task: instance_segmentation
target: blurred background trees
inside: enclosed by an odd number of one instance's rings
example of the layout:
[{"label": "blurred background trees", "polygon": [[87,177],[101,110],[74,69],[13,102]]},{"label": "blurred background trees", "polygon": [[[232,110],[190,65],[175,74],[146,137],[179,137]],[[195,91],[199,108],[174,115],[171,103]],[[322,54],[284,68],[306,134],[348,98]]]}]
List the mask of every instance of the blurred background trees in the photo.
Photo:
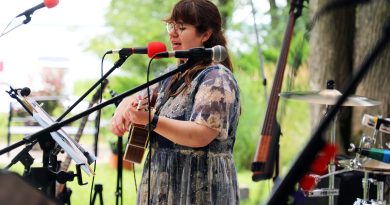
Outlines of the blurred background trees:
[{"label": "blurred background trees", "polygon": [[[250,183],[250,167],[258,143],[267,101],[266,97],[271,87],[290,8],[290,1],[284,0],[214,0],[223,15],[224,31],[228,39],[228,47],[233,60],[235,75],[238,81],[241,93],[242,111],[234,153],[234,158],[241,176],[239,181],[241,185]],[[325,81],[331,79],[336,81],[336,89],[341,90],[382,32],[383,25],[390,14],[389,0],[376,0],[364,5],[352,6],[331,10],[317,20],[315,25],[309,31],[308,26],[314,14],[331,1],[325,0],[312,0],[306,3],[301,16],[297,20],[295,27],[282,91],[317,91],[325,89]],[[160,41],[166,44],[170,50],[168,37],[163,20],[169,13],[176,0],[116,0],[111,2],[105,16],[105,22],[109,32],[95,36],[88,44],[86,49],[99,56],[109,49],[128,47],[142,47],[153,41]],[[379,114],[389,118],[390,102],[388,92],[389,82],[390,51],[387,45],[387,50],[382,54],[369,73],[356,90],[356,94],[380,100],[383,104],[373,109],[344,109],[339,119],[340,147],[345,149],[353,135],[358,139],[362,131],[361,118],[362,113]],[[278,119],[281,125],[283,135],[280,140],[281,174],[286,172],[309,138],[311,129],[322,116],[323,107],[311,106],[305,102],[291,101],[281,99],[279,104]],[[121,93],[145,82],[147,65],[149,60],[146,56],[139,55],[131,57],[109,77],[109,89]],[[255,189],[250,196],[252,204],[262,202],[272,189],[268,180],[266,184],[259,182],[262,191]],[[153,61],[151,68],[153,76],[163,71],[167,65],[175,63],[175,59],[162,59]],[[78,97],[95,82],[92,80],[76,82],[74,93]],[[115,108],[111,106],[103,109],[103,118],[109,120]],[[103,67],[107,67],[119,58],[115,55],[108,56]],[[50,82],[54,89],[63,82]],[[104,135],[111,135],[108,131],[103,129]],[[107,99],[112,97],[105,93]],[[254,20],[255,18],[257,31],[255,29]],[[257,48],[257,40],[261,46]],[[0,124],[5,125],[4,119]]]}]

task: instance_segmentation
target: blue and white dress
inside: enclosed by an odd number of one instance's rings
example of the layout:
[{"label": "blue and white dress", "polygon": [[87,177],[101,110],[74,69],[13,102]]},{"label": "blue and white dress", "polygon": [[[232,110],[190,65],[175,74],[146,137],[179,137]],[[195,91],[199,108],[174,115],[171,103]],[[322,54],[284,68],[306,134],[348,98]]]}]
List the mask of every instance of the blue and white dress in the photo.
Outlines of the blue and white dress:
[{"label": "blue and white dress", "polygon": [[[161,204],[174,205],[213,204],[220,205],[239,204],[239,196],[236,172],[232,154],[233,150],[240,111],[239,89],[232,72],[222,65],[218,64],[210,66],[201,71],[193,80],[190,87],[184,90],[177,95],[169,98],[165,103],[161,104],[165,89],[170,79],[163,81],[158,88],[160,92],[156,104],[156,109],[160,110],[159,115],[176,120],[191,121],[219,131],[219,135],[207,146],[200,148],[192,148],[176,144],[157,134],[152,141],[150,191],[151,204]],[[148,180],[149,164],[146,159],[136,204],[148,204]]]}]

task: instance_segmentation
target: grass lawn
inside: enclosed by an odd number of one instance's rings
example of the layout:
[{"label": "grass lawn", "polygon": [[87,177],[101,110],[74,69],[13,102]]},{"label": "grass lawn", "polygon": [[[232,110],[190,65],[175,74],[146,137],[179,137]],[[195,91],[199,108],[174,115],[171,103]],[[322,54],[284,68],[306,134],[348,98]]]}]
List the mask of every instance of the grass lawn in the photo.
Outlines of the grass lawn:
[{"label": "grass lawn", "polygon": [[[104,204],[116,204],[116,195],[115,195],[117,179],[117,171],[108,164],[107,163],[97,164],[96,171],[96,175],[94,181],[95,184],[100,184],[104,187],[102,193]],[[241,188],[245,187],[249,188],[249,198],[241,201],[243,205],[257,204],[261,203],[261,200],[265,197],[272,186],[271,182],[251,182],[251,172],[249,171],[238,172],[239,184]],[[85,175],[83,175],[83,181],[89,184],[81,186],[77,184],[77,179],[67,184],[72,191],[71,200],[71,205],[84,205],[89,204],[92,182],[92,178]],[[136,198],[136,194],[134,178],[134,174],[132,170],[124,170],[122,176],[123,204],[135,204]],[[21,174],[24,166],[20,163],[18,163],[12,166],[10,170]],[[136,180],[138,184],[140,182],[142,167],[140,166],[136,166],[135,170]],[[100,204],[98,195],[95,202],[96,205]],[[70,170],[75,170],[73,165]],[[95,191],[93,191],[91,197],[93,197]],[[2,163],[1,167],[7,166]]]}]

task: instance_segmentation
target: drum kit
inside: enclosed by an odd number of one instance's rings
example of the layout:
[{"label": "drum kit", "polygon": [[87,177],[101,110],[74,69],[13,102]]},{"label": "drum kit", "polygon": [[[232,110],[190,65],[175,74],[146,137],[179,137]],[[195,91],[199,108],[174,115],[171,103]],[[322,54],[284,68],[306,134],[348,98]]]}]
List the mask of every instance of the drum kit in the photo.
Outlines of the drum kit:
[{"label": "drum kit", "polygon": [[[335,176],[342,173],[356,171],[364,173],[364,177],[362,180],[363,194],[362,198],[357,198],[352,205],[385,205],[386,201],[384,198],[384,184],[387,175],[390,175],[390,164],[386,164],[390,161],[390,151],[382,148],[382,135],[377,133],[381,132],[390,134],[390,119],[379,116],[373,116],[365,114],[362,120],[362,125],[374,129],[372,136],[363,135],[360,140],[358,147],[352,144],[350,146],[349,152],[355,152],[355,158],[346,160],[339,160],[331,159],[327,166],[328,168],[328,173],[323,175],[312,175],[316,183],[325,178],[328,178],[328,188],[316,188],[308,190],[304,190],[305,197],[328,197],[328,205],[335,205],[335,196],[339,196],[339,189],[335,187]],[[288,92],[280,93],[279,96],[287,99],[304,101],[311,104],[324,105],[328,107],[335,105],[338,99],[343,94],[334,88],[334,82],[328,81],[326,89],[318,92]],[[348,97],[342,106],[352,106],[361,107],[376,106],[381,104],[381,102],[361,96],[353,95]],[[333,120],[330,134],[328,142],[334,145],[336,142],[336,127],[337,115]],[[376,152],[371,155],[363,154],[356,150],[368,150],[374,147]],[[376,195],[375,199],[370,198],[370,185],[376,186]],[[389,150],[390,144],[386,145]],[[382,160],[387,159],[388,161]],[[379,154],[377,153],[379,149]]]}]

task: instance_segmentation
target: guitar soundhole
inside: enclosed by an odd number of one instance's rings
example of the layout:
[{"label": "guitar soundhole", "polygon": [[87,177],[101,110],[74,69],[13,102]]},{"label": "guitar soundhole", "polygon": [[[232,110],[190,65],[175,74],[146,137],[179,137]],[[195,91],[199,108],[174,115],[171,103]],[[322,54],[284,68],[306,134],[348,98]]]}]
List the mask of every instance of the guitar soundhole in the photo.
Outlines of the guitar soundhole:
[{"label": "guitar soundhole", "polygon": [[140,125],[133,125],[132,130],[131,128],[131,133],[129,141],[129,143],[135,146],[138,146],[143,148],[146,147],[148,132],[145,128],[144,130],[144,126]]}]

